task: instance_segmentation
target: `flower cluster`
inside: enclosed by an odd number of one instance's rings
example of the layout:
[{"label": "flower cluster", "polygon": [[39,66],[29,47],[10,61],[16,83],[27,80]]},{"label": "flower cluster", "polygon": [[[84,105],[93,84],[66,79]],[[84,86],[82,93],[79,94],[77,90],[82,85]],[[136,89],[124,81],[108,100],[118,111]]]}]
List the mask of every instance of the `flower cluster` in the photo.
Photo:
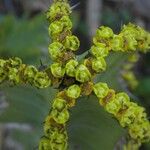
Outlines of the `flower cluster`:
[{"label": "flower cluster", "polygon": [[[75,56],[74,53],[77,49],[78,50],[80,43],[78,39],[74,34],[73,36],[71,31],[72,27],[72,22],[70,18],[71,8],[67,2],[68,1],[64,1],[60,0],[62,1],[54,1],[47,13],[47,18],[50,24],[49,27],[49,34],[51,38],[51,43],[49,46],[49,53],[51,58],[54,62],[50,67],[52,75],[57,78],[61,78],[64,76],[65,72],[65,67],[69,60],[74,60]],[[67,73],[69,72],[67,71],[66,71]]]},{"label": "flower cluster", "polygon": [[[150,34],[143,29],[132,24],[124,25],[121,32],[117,35],[113,32],[111,28],[102,26],[96,31],[96,34],[93,39],[93,44],[90,50],[90,56],[87,58],[79,62],[76,57],[74,52],[78,50],[80,43],[77,37],[72,34],[72,22],[70,18],[71,8],[67,0],[55,0],[47,12],[47,19],[49,23],[49,34],[51,38],[51,42],[49,46],[49,55],[54,62],[42,71],[40,71],[33,66],[23,64],[19,58],[15,58],[6,60],[0,59],[0,84],[4,81],[9,81],[14,84],[24,83],[28,83],[38,88],[45,88],[51,85],[59,87],[59,91],[53,101],[53,103],[49,113],[46,118],[44,124],[44,135],[41,139],[39,145],[39,150],[64,150],[68,149],[68,137],[66,129],[66,125],[69,120],[69,109],[75,105],[77,99],[81,96],[87,96],[93,93],[99,98],[100,105],[104,107],[106,111],[113,115],[117,119],[121,126],[127,128],[130,136],[131,140],[124,148],[126,150],[134,143],[135,147],[137,148],[144,142],[150,141],[150,123],[147,118],[144,108],[131,101],[128,95],[124,92],[116,93],[115,90],[109,88],[107,84],[101,82],[94,84],[93,80],[96,74],[100,73],[106,70],[107,65],[105,59],[111,51],[118,52],[118,51],[125,52],[134,52],[138,50],[142,52],[147,52],[150,48]],[[138,54],[134,54],[128,58],[128,63],[123,67],[122,76],[133,90],[137,85],[137,81],[132,71],[134,65],[138,59]]]},{"label": "flower cluster", "polygon": [[39,71],[33,66],[32,65],[28,66],[22,63],[22,60],[20,58],[14,57],[16,58],[6,60],[2,59],[0,59],[0,83],[2,83],[4,81],[10,81],[10,83],[14,85],[15,84],[24,83],[28,83],[38,88],[45,88],[51,85],[51,81],[46,72],[42,71]]},{"label": "flower cluster", "polygon": [[105,83],[100,82],[96,84],[95,84],[93,88],[93,90],[95,94],[98,98],[100,103],[105,109],[108,113],[112,114],[119,122],[122,127],[124,127],[128,128],[129,133],[130,137],[140,145],[141,143],[145,142],[150,141],[150,123],[146,116],[145,109],[142,107],[133,102],[131,102],[129,97],[126,93],[122,92],[120,93],[116,93],[113,89],[109,89],[108,85]]},{"label": "flower cluster", "polygon": [[[39,150],[66,150],[68,147],[68,138],[66,130],[66,123],[69,119],[69,108],[73,107],[75,104],[75,100],[80,96],[81,92],[81,88],[77,85],[74,84],[63,91],[59,92],[53,102],[51,110],[49,114],[46,118],[44,124],[44,135],[41,139],[40,142],[39,146]],[[43,140],[43,137],[46,139],[47,140]],[[46,143],[48,142],[49,144]],[[46,147],[48,146],[49,148]]]},{"label": "flower cluster", "polygon": [[[120,51],[124,52],[129,51],[134,51],[139,50],[142,52],[148,52],[146,51],[150,49],[150,34],[140,27],[129,23],[128,25],[124,25],[121,32],[118,35],[114,34],[111,28],[102,26],[98,29],[97,29],[95,37],[93,39],[94,46],[91,49],[91,53],[95,56],[106,56],[108,55],[108,51]],[[96,49],[98,50],[95,50]]]},{"label": "flower cluster", "polygon": [[134,67],[136,62],[139,60],[139,54],[137,53],[133,53],[135,54],[130,55],[128,58],[127,62],[124,64],[123,69],[121,73],[121,74],[123,78],[126,82],[130,89],[131,88],[133,90],[138,86],[138,82],[134,73],[133,70]]},{"label": "flower cluster", "polygon": [[[67,147],[67,142],[66,123],[69,119],[68,109],[75,105],[75,101],[79,96],[84,95],[90,95],[93,91],[99,99],[101,104],[109,113],[113,114],[120,123],[122,127],[127,127],[129,131],[130,137],[140,144],[145,141],[150,139],[149,134],[149,122],[146,117],[143,107],[141,107],[130,101],[128,95],[124,93],[118,93],[117,95],[113,89],[109,89],[106,83],[98,83],[94,85],[93,80],[94,76],[98,73],[105,71],[107,66],[105,59],[111,51],[120,51],[125,52],[139,50],[146,52],[150,47],[150,34],[141,28],[132,24],[130,24],[123,26],[122,31],[117,35],[113,33],[112,29],[103,26],[98,29],[94,38],[93,39],[93,45],[90,50],[90,56],[82,61],[78,62],[73,52],[79,48],[80,43],[77,37],[73,35],[71,31],[72,23],[69,17],[71,10],[67,0],[60,0],[58,1],[54,1],[47,14],[47,18],[50,24],[49,27],[49,33],[51,37],[51,43],[49,46],[49,53],[51,58],[54,62],[50,67],[50,72],[54,78],[60,81],[59,85],[62,84],[67,86],[63,90],[59,92],[54,100],[50,113],[46,119],[44,126],[45,133],[44,138],[46,138],[45,143],[41,139],[41,143],[39,146],[39,150],[41,147],[46,150],[46,142],[49,141],[50,149],[57,149],[66,150],[68,146]],[[124,68],[123,77],[128,83],[133,89],[137,84],[135,77],[131,72],[134,64],[138,60],[136,53],[133,56],[129,58],[128,63]],[[59,140],[60,134],[63,139]],[[139,117],[134,117],[139,114]],[[66,79],[68,81],[66,84]],[[134,130],[138,130],[135,132]]]}]

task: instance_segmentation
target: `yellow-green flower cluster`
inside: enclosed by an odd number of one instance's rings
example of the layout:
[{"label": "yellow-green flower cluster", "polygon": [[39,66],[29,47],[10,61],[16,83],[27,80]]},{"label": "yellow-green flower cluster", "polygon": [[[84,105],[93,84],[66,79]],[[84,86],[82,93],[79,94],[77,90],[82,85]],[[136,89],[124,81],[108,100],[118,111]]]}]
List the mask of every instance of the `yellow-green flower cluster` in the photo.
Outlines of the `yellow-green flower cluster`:
[{"label": "yellow-green flower cluster", "polygon": [[150,34],[140,27],[132,24],[130,22],[128,25],[124,25],[121,32],[119,33],[121,34],[115,35],[114,35],[112,39],[110,41],[110,49],[116,51],[124,51],[122,52],[131,51],[140,50],[142,52],[147,52],[150,48]]},{"label": "yellow-green flower cluster", "polygon": [[[67,0],[54,0],[47,13],[47,19],[49,23],[49,34],[51,38],[51,43],[49,46],[49,54],[54,63],[48,67],[44,71],[40,71],[31,65],[27,66],[18,58],[10,59],[6,60],[0,59],[0,83],[8,79],[12,84],[24,83],[28,83],[39,88],[45,88],[52,84],[53,85],[58,84],[59,91],[62,87],[63,90],[59,92],[54,100],[50,111],[44,122],[44,135],[41,139],[39,145],[39,150],[68,150],[68,136],[66,130],[66,124],[69,120],[69,109],[75,105],[76,99],[82,95],[89,96],[93,91],[98,98],[100,103],[104,107],[106,111],[113,115],[118,121],[122,127],[128,128],[130,139],[131,137],[131,142],[124,147],[124,150],[128,150],[131,146],[131,144],[134,144],[134,149],[138,148],[143,142],[150,141],[150,123],[147,118],[144,108],[139,106],[135,103],[130,101],[129,96],[123,92],[117,93],[112,89],[110,89],[106,83],[100,82],[96,84],[93,83],[93,77],[98,73],[105,71],[107,66],[105,59],[108,55],[110,51],[120,51],[125,52],[139,50],[142,52],[147,52],[150,48],[150,34],[141,28],[132,24],[124,25],[121,32],[118,35],[113,33],[111,28],[102,26],[96,31],[96,35],[93,39],[93,45],[90,50],[90,56],[79,63],[76,59],[74,52],[79,49],[80,42],[76,36],[72,34],[71,30],[72,28],[72,22],[70,18],[71,8]],[[137,81],[132,71],[134,64],[138,59],[138,55],[135,54],[128,58],[128,63],[123,68],[122,76],[128,83],[131,88],[135,88],[137,85]]]},{"label": "yellow-green flower cluster", "polygon": [[65,74],[69,76],[70,77],[75,77],[75,68],[78,64],[78,63],[75,59],[75,55],[72,53],[77,50],[78,50],[80,43],[78,39],[75,35],[72,35],[72,30],[71,32],[72,26],[72,22],[70,18],[71,8],[67,2],[66,0],[61,0],[57,1],[54,1],[47,13],[47,18],[50,24],[49,27],[49,32],[51,39],[52,42],[49,46],[49,53],[51,58],[54,62],[50,67],[51,72],[54,77],[57,78],[63,78]]},{"label": "yellow-green flower cluster", "polygon": [[21,59],[20,59],[16,57],[17,58],[11,59],[6,60],[0,59],[0,82],[3,82],[5,80],[9,80],[11,83],[16,84],[20,83],[21,79],[21,72],[23,68],[22,62]]},{"label": "yellow-green flower cluster", "polygon": [[1,59],[0,62],[0,75],[1,79],[0,82],[7,81],[7,80],[14,84],[24,83],[28,83],[38,88],[44,88],[48,87],[51,83],[51,81],[46,72],[39,71],[33,66],[28,66],[22,63],[22,60],[20,58],[14,57],[16,58],[5,60]]},{"label": "yellow-green flower cluster", "polygon": [[122,127],[127,127],[129,132],[130,137],[136,141],[143,143],[144,142],[150,141],[150,123],[147,118],[145,111],[145,110],[143,107],[139,106],[135,103],[130,101],[130,99],[127,94],[123,92],[119,93],[116,94],[114,90],[108,88],[107,84],[105,83],[101,83],[101,82],[94,85],[93,90],[95,94],[99,99],[100,103],[105,109],[105,110],[113,115],[119,122]]},{"label": "yellow-green flower cluster", "polygon": [[90,50],[90,52],[92,56],[91,61],[91,68],[95,73],[99,73],[105,71],[107,66],[105,61],[105,57],[108,56],[110,48],[110,40],[113,38],[114,34],[112,30],[108,27],[101,26],[98,30],[97,28],[96,34],[93,39],[93,45]]},{"label": "yellow-green flower cluster", "polygon": [[138,84],[138,82],[134,73],[133,70],[135,63],[139,60],[139,56],[138,53],[133,53],[135,54],[130,55],[126,63],[124,64],[123,69],[121,74],[123,78],[126,82],[130,89],[131,88],[132,90],[136,88]]},{"label": "yellow-green flower cluster", "polygon": [[[145,52],[149,50],[150,48],[150,34],[143,29],[130,23],[128,25],[124,25],[121,32],[117,35],[113,33],[112,29],[108,27],[102,26],[98,29],[97,28],[96,34],[93,39],[93,45],[90,50],[91,53],[93,57],[92,64],[92,69],[98,73],[106,70],[106,64],[104,59],[102,59],[109,55],[109,51],[113,50],[114,51],[120,51],[124,52],[131,51],[140,50],[141,52]],[[129,73],[126,74],[124,78],[131,81],[131,77],[133,80],[132,84],[131,82],[131,87],[134,88],[137,84],[136,80],[134,76],[134,75],[129,72]],[[102,66],[101,69],[99,68],[98,67],[98,66]]]},{"label": "yellow-green flower cluster", "polygon": [[66,89],[66,90],[59,92],[53,102],[51,110],[44,123],[44,137],[41,138],[39,146],[39,150],[66,150],[68,147],[68,138],[66,130],[66,123],[68,122],[69,118],[69,111],[68,109],[73,106],[74,106],[74,100],[78,98],[79,97],[81,93],[81,87],[75,84]]},{"label": "yellow-green flower cluster", "polygon": [[[45,141],[43,143],[43,138],[41,138],[39,146],[39,150],[62,150],[66,150],[68,146],[68,138],[66,130],[66,122],[68,121],[69,117],[69,115],[67,101],[61,98],[56,97],[53,102],[52,109],[48,116],[46,118],[44,124],[44,133],[45,133],[44,137]],[[46,144],[47,143],[49,144]],[[47,148],[48,146],[48,149]]]},{"label": "yellow-green flower cluster", "polygon": [[51,80],[48,75],[45,71],[38,71],[34,66],[30,65],[29,66],[25,66],[25,67],[22,73],[22,77],[24,82],[27,83],[28,83],[32,85],[37,87],[38,88],[45,88],[51,85]]}]

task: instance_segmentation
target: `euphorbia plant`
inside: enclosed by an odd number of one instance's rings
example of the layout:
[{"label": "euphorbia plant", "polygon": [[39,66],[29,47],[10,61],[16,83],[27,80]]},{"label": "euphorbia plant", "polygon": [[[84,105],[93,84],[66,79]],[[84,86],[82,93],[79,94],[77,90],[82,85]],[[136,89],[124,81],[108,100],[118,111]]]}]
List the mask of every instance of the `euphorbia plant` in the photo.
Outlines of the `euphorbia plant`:
[{"label": "euphorbia plant", "polygon": [[1,59],[0,62],[0,82],[9,81],[13,84],[28,83],[38,88],[45,88],[50,86],[57,87],[59,91],[53,101],[51,109],[44,122],[44,134],[39,143],[39,150],[65,150],[69,148],[68,143],[68,138],[66,128],[66,124],[69,119],[69,109],[75,106],[77,99],[82,96],[88,96],[92,94],[96,95],[101,106],[109,113],[119,122],[121,126],[127,128],[129,135],[129,142],[124,147],[125,150],[135,150],[139,148],[142,143],[150,141],[150,123],[145,112],[144,108],[131,101],[128,95],[123,92],[116,93],[115,90],[108,87],[107,83],[101,82],[95,83],[94,78],[96,75],[105,71],[107,66],[105,59],[111,51],[127,53],[133,53],[129,58],[129,63],[124,68],[123,76],[125,80],[127,80],[132,89],[137,85],[136,79],[131,71],[133,65],[138,59],[137,51],[146,53],[150,48],[150,34],[140,27],[132,24],[124,25],[120,33],[115,35],[111,28],[102,26],[96,31],[96,34],[93,39],[93,44],[90,50],[90,52],[85,59],[78,60],[74,52],[78,51],[80,44],[80,42],[76,36],[72,34],[71,30],[72,28],[72,23],[70,19],[71,9],[67,0],[55,0],[47,12],[47,19],[49,23],[49,34],[51,38],[51,42],[49,46],[49,53],[53,63],[47,67],[40,70],[31,65],[29,66],[22,63],[21,59],[17,58],[12,58],[7,60]]}]

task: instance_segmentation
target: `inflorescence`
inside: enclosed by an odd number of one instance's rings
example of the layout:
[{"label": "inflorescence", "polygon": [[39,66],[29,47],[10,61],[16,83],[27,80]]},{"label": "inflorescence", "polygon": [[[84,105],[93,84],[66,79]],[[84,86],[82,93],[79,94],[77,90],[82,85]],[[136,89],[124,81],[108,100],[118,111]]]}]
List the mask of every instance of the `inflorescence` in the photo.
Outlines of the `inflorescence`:
[{"label": "inflorescence", "polygon": [[[128,144],[124,146],[125,150],[130,149],[131,142],[137,150],[142,143],[150,141],[150,123],[145,112],[144,108],[131,101],[128,95],[123,92],[116,93],[113,89],[109,88],[107,84],[102,82],[94,83],[93,80],[96,74],[104,72],[106,70],[107,64],[105,59],[111,51],[118,52],[127,52],[132,55],[128,59],[128,63],[123,67],[122,76],[127,82],[129,86],[133,89],[138,85],[137,81],[132,71],[133,66],[138,60],[139,56],[136,51],[139,51],[145,53],[150,49],[150,34],[140,27],[132,24],[124,25],[120,33],[115,35],[111,28],[103,26],[96,30],[96,34],[93,39],[93,44],[90,50],[90,56],[82,61],[78,61],[76,57],[75,52],[79,49],[80,43],[79,39],[74,35],[72,33],[72,22],[70,18],[71,8],[67,1],[68,0],[55,0],[47,12],[47,19],[49,23],[49,34],[51,38],[51,42],[49,46],[49,55],[54,62],[41,72],[33,66],[28,66],[22,63],[22,61],[18,58],[14,58],[6,60],[0,59],[0,82],[9,81],[13,84],[28,83],[38,88],[45,88],[49,86],[56,86],[60,89],[53,101],[51,109],[44,122],[44,135],[41,139],[39,145],[39,150],[64,150],[68,149],[68,138],[66,128],[66,124],[69,120],[69,109],[76,105],[75,104],[77,99],[82,96],[87,96],[91,94],[95,94],[99,101],[100,105],[104,107],[107,112],[111,114],[117,119],[121,126],[127,128],[129,134],[130,140]],[[60,86],[63,85],[63,88]]]}]

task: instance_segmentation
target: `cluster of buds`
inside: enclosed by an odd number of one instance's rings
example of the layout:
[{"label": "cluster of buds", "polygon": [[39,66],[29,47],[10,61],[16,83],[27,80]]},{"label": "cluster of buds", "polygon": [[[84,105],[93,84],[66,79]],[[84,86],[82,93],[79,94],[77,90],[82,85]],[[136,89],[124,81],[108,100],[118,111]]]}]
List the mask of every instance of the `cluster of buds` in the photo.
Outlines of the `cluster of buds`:
[{"label": "cluster of buds", "polygon": [[28,66],[22,63],[22,60],[20,58],[14,57],[16,58],[6,60],[2,59],[0,59],[0,83],[5,82],[3,81],[8,81],[13,85],[19,84],[22,83],[28,83],[38,88],[45,88],[51,85],[51,81],[46,72],[42,71],[38,71],[34,66]]},{"label": "cluster of buds", "polygon": [[[73,107],[75,104],[75,100],[79,97],[81,93],[81,89],[78,85],[74,84],[75,85],[72,85],[66,89],[58,93],[53,101],[52,107],[50,112],[48,116],[46,118],[44,124],[44,135],[41,139],[39,146],[39,150],[64,150],[68,149],[68,138],[66,128],[66,123],[68,122],[69,118],[69,108]],[[43,138],[45,139],[47,140],[43,140]],[[48,143],[50,144],[47,144]]]},{"label": "cluster of buds", "polygon": [[121,73],[121,74],[123,78],[126,82],[129,88],[131,88],[133,91],[138,85],[138,80],[137,80],[135,75],[133,71],[133,69],[136,63],[139,59],[139,54],[137,53],[135,53],[129,56],[127,62],[124,64],[123,69]]},{"label": "cluster of buds", "polygon": [[98,98],[101,106],[103,106],[107,112],[113,115],[119,122],[122,127],[124,127],[128,128],[129,134],[131,139],[133,139],[140,147],[141,143],[143,143],[149,141],[150,141],[150,123],[145,112],[145,110],[143,107],[139,106],[135,103],[130,101],[130,100],[129,96],[125,93],[124,92],[116,93],[113,89],[109,89],[108,85],[105,83],[100,82],[96,84],[95,84],[93,88],[93,90],[95,94]]},{"label": "cluster of buds", "polygon": [[[51,42],[49,46],[49,54],[53,62],[53,63],[42,71],[40,71],[33,66],[23,64],[19,58],[10,59],[6,60],[0,59],[0,83],[7,80],[14,84],[23,83],[28,83],[38,88],[45,88],[51,85],[55,86],[57,85],[60,91],[56,95],[49,113],[46,118],[44,124],[44,134],[39,143],[39,150],[68,150],[68,137],[66,129],[66,125],[69,120],[69,109],[75,105],[76,100],[81,96],[87,96],[93,93],[99,98],[100,105],[104,107],[106,111],[113,115],[118,121],[122,127],[126,127],[128,129],[130,137],[137,147],[138,147],[144,142],[150,141],[150,123],[147,118],[144,108],[131,101],[127,94],[123,92],[117,94],[113,89],[109,89],[107,84],[101,82],[94,84],[93,80],[96,74],[100,73],[106,70],[107,65],[105,59],[111,51],[118,52],[118,51],[125,52],[132,52],[139,50],[142,52],[147,52],[150,47],[150,34],[143,29],[132,24],[124,25],[121,32],[117,35],[113,32],[111,28],[103,26],[96,30],[96,34],[93,39],[93,45],[90,50],[90,56],[82,61],[78,61],[74,53],[74,52],[78,50],[80,43],[77,37],[71,33],[72,26],[72,22],[70,18],[71,8],[67,0],[55,0],[47,12],[47,19],[49,23],[49,34],[51,38]],[[137,54],[133,54],[128,60],[129,62],[124,66],[123,77],[133,89],[137,84],[136,78],[132,72],[133,64],[137,62],[138,58]],[[129,143],[125,148],[130,147],[131,143]]]},{"label": "cluster of buds", "polygon": [[[69,17],[71,12],[71,8],[66,0],[60,0],[58,1],[54,1],[47,13],[47,18],[50,24],[49,27],[49,33],[52,41],[49,47],[49,53],[51,58],[54,62],[50,67],[50,73],[54,78],[54,80],[60,80],[59,85],[63,84],[65,86],[62,91],[59,92],[54,100],[51,110],[45,121],[44,126],[44,130],[45,132],[44,137],[44,141],[42,137],[39,147],[40,150],[54,149],[59,150],[66,150],[68,147],[67,141],[68,139],[66,129],[66,124],[69,119],[69,108],[74,107],[76,99],[83,95],[90,95],[93,91],[99,99],[101,105],[118,120],[122,127],[127,127],[131,138],[138,143],[138,148],[142,142],[150,141],[150,125],[143,107],[141,107],[134,103],[130,101],[128,95],[124,93],[120,93],[116,94],[114,90],[108,88],[107,83],[98,83],[94,85],[93,80],[96,74],[105,71],[107,66],[105,59],[111,51],[119,51],[126,52],[130,51],[132,52],[139,49],[140,51],[145,52],[150,48],[150,34],[139,27],[132,24],[124,25],[119,35],[114,34],[111,28],[102,26],[96,31],[96,35],[93,39],[93,45],[90,50],[90,56],[82,61],[78,62],[76,58],[74,53],[79,47],[80,43],[77,37],[73,35],[71,31],[72,23]],[[127,67],[127,64],[124,68],[125,73],[123,77],[130,85],[133,89],[136,85],[136,81],[133,75],[129,75],[134,64],[139,59],[136,59],[136,54],[129,58],[129,62],[128,66],[132,66],[132,67]],[[45,144],[48,140],[49,144]],[[135,117],[138,115],[140,117]]]},{"label": "cluster of buds", "polygon": [[94,56],[106,56],[108,55],[108,51],[120,51],[125,52],[130,51],[132,52],[138,50],[142,52],[148,52],[146,51],[150,49],[150,34],[140,27],[129,23],[128,25],[124,25],[121,31],[118,35],[114,34],[111,28],[102,26],[98,29],[97,29],[95,37],[93,39],[94,46],[92,47],[91,51]]}]

